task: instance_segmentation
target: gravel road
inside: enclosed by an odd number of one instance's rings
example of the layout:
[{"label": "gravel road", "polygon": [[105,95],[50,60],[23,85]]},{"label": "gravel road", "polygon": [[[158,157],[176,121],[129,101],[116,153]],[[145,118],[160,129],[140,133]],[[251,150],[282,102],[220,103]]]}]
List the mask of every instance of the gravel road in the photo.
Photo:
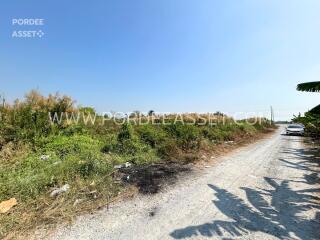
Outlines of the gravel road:
[{"label": "gravel road", "polygon": [[268,138],[237,150],[225,156],[212,166],[192,173],[180,179],[178,183],[157,194],[150,196],[140,195],[133,199],[118,203],[93,215],[86,215],[78,218],[72,226],[59,228],[50,238],[71,240],[90,239],[98,240],[129,239],[149,240],[154,239],[259,239],[302,239],[306,240],[320,239],[320,210],[319,199],[316,195],[320,196],[319,177],[319,167],[312,156],[312,151],[304,146],[300,137],[282,135],[284,130],[282,126],[277,132]]}]

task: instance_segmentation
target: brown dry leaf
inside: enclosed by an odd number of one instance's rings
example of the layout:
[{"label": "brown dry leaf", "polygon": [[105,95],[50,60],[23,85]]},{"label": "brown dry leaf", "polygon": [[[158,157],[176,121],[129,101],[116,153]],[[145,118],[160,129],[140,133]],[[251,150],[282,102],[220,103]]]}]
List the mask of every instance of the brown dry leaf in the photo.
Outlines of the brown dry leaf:
[{"label": "brown dry leaf", "polygon": [[8,212],[11,208],[17,204],[17,200],[14,198],[12,198],[6,201],[1,202],[0,205],[0,213],[4,213]]}]

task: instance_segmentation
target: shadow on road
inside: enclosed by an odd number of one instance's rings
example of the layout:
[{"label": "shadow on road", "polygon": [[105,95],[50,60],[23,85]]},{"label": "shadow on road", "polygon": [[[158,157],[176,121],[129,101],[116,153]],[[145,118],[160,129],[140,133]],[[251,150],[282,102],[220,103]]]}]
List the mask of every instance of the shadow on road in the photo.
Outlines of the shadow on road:
[{"label": "shadow on road", "polygon": [[[291,181],[275,179],[266,177],[263,179],[267,182],[268,189],[263,189],[241,188],[245,193],[249,204],[242,199],[224,189],[214,185],[208,185],[214,192],[216,199],[213,203],[223,214],[231,219],[231,221],[217,220],[199,225],[190,226],[173,231],[170,236],[176,239],[182,239],[197,236],[203,236],[207,237],[218,236],[222,238],[227,234],[236,237],[242,236],[250,232],[263,232],[281,239],[292,239],[293,235],[301,239],[308,240],[313,240],[320,239],[320,212],[317,213],[314,219],[308,219],[301,217],[302,213],[314,209],[320,209],[319,198],[313,195],[320,192],[320,188],[311,188],[295,191],[288,186]],[[311,156],[315,153],[306,152],[304,149],[293,150],[295,149],[287,149],[291,153],[299,156],[300,162],[281,159],[279,160],[285,163],[287,167],[292,167],[298,169],[312,171],[314,165],[314,161],[319,160]],[[304,175],[304,179],[300,182],[310,185],[318,183],[318,178],[315,172],[308,175]],[[267,196],[271,197],[270,201],[265,200]]]},{"label": "shadow on road", "polygon": [[287,167],[312,172],[309,174],[304,174],[304,181],[296,181],[294,182],[299,182],[306,183],[311,185],[320,184],[319,170],[316,168],[320,168],[320,153],[318,148],[300,149],[290,149],[290,148],[285,151],[282,153],[287,153],[292,154],[292,155],[302,160],[298,161],[294,161],[282,159],[278,159],[281,161],[286,164]]}]

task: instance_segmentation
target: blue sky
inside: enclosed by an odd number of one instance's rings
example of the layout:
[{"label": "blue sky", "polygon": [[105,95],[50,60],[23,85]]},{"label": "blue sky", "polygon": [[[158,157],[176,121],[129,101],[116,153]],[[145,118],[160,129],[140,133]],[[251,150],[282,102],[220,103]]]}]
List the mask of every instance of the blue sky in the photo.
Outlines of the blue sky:
[{"label": "blue sky", "polygon": [[[300,82],[320,80],[320,1],[270,0],[224,0],[159,0],[75,1],[61,0],[49,1],[31,0],[27,1],[8,0],[0,2],[0,92],[10,100],[23,97],[26,92],[35,88],[46,94],[58,92],[72,96],[78,103],[95,107],[99,111],[131,111],[136,110],[147,111],[151,109],[162,112],[213,112],[218,110],[227,113],[261,111],[267,112],[270,105],[274,107],[277,119],[290,119],[293,114],[306,111],[319,103],[320,94],[312,93],[302,93],[295,90],[296,84]],[[12,26],[12,18],[43,18],[45,26]],[[12,31],[17,30],[40,30],[46,33],[43,38],[12,38]]]}]

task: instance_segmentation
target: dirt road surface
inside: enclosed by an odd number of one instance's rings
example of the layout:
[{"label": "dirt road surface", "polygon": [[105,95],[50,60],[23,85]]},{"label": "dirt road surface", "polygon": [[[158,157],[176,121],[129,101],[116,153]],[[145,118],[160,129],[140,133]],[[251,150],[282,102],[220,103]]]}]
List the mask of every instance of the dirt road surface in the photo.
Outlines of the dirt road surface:
[{"label": "dirt road surface", "polygon": [[319,180],[319,166],[312,156],[312,152],[303,145],[301,137],[289,136],[282,135],[283,127],[274,134],[268,138],[246,147],[239,149],[223,158],[217,164],[183,178],[174,186],[170,187],[155,195],[140,195],[133,199],[118,203],[110,208],[101,211],[96,214],[79,217],[72,226],[60,228],[49,238],[70,240],[91,239],[97,240],[130,239],[148,240],[155,239],[259,239],[301,239],[305,240],[320,239],[320,208],[318,197],[320,193]]}]

